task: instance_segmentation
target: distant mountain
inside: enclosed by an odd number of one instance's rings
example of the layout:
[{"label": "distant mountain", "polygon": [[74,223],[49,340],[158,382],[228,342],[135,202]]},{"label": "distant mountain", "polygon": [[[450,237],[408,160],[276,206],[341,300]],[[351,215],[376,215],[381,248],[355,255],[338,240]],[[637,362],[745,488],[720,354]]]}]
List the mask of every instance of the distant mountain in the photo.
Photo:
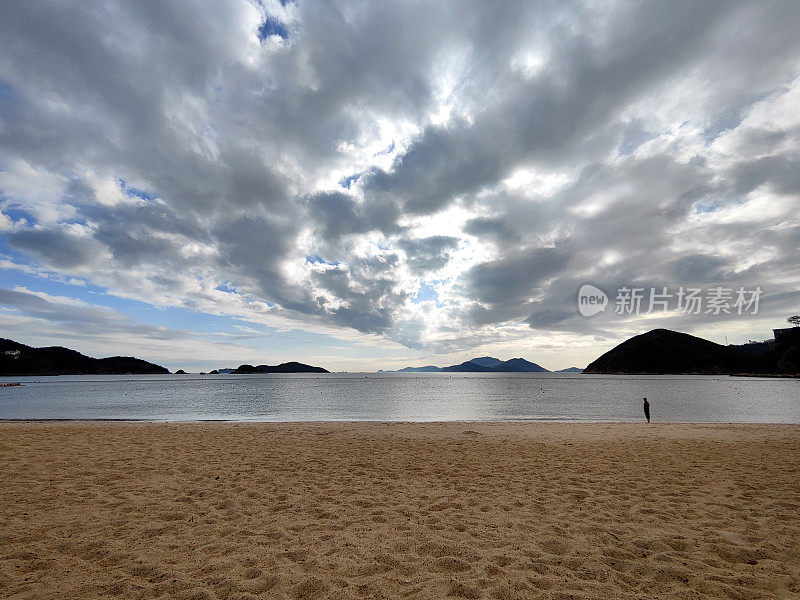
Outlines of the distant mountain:
[{"label": "distant mountain", "polygon": [[397,372],[405,373],[414,372],[440,372],[442,369],[439,367],[431,365],[426,366],[418,367],[406,367],[399,370]]},{"label": "distant mountain", "polygon": [[480,365],[471,361],[466,361],[457,365],[448,366],[441,369],[442,372],[493,372],[492,368]]},{"label": "distant mountain", "polygon": [[521,358],[515,358],[500,363],[492,367],[492,371],[499,372],[549,372],[548,370],[535,363],[526,360]]},{"label": "distant mountain", "polygon": [[0,338],[0,376],[27,375],[134,374],[169,374],[166,368],[137,358],[117,356],[99,359],[86,356],[74,350],[61,347],[51,347],[35,348],[6,339]]},{"label": "distant mountain", "polygon": [[478,359],[474,359],[455,365],[443,368],[441,371],[446,372],[549,372],[539,365],[521,358],[516,358],[505,361],[490,357],[483,357]]},{"label": "distant mountain", "polygon": [[587,366],[583,373],[650,374],[724,374],[754,372],[761,371],[761,361],[757,356],[743,352],[735,347],[725,346],[691,335],[665,329],[655,329],[627,340],[604,354]]},{"label": "distant mountain", "polygon": [[326,369],[292,361],[275,366],[265,365],[251,366],[253,365],[241,365],[231,373],[236,374],[274,373],[330,373]]},{"label": "distant mountain", "polygon": [[576,367],[571,367],[567,368],[555,371],[555,372],[562,373],[581,373],[585,370],[584,369]]},{"label": "distant mountain", "polygon": [[470,362],[480,365],[480,366],[492,368],[498,366],[502,361],[496,358],[487,356],[487,357],[474,358],[469,361]]}]

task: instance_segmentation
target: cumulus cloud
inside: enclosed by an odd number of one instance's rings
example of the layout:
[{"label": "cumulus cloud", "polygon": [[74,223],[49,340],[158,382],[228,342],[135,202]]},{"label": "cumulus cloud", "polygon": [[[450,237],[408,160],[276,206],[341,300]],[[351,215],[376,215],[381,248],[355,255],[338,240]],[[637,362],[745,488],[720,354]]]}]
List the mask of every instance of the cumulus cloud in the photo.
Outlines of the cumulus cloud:
[{"label": "cumulus cloud", "polygon": [[[3,4],[0,12],[0,236],[18,261],[158,306],[176,306],[313,330],[375,334],[411,347],[445,352],[538,336],[611,337],[651,326],[652,320],[583,319],[574,308],[578,286],[591,281],[610,291],[624,285],[759,285],[766,290],[761,321],[741,326],[742,335],[773,321],[797,302],[800,236],[800,71],[799,5],[795,2],[491,3],[472,2],[402,3],[172,3],[158,6],[133,2],[67,3],[38,1]],[[718,322],[703,316],[668,319],[675,328],[702,332]],[[12,290],[4,300],[51,319]]]}]

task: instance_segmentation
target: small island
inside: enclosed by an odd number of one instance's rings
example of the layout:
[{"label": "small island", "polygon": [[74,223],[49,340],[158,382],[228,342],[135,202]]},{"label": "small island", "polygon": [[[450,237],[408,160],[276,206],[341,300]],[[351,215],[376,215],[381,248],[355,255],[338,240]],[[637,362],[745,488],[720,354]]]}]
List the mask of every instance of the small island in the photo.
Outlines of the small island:
[{"label": "small island", "polygon": [[233,370],[231,374],[275,374],[298,373],[330,373],[326,369],[297,362],[293,361],[273,366],[269,365],[261,365],[255,366],[247,364],[240,365],[237,369]]}]

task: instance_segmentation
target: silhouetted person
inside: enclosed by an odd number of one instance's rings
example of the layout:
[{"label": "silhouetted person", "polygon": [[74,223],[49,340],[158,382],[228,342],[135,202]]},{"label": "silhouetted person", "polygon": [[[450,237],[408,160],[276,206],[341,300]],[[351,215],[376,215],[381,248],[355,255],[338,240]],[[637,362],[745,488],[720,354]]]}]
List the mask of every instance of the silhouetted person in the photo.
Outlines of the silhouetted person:
[{"label": "silhouetted person", "polygon": [[648,398],[644,398],[643,407],[645,416],[647,420],[647,423],[650,423],[650,405],[647,399]]}]

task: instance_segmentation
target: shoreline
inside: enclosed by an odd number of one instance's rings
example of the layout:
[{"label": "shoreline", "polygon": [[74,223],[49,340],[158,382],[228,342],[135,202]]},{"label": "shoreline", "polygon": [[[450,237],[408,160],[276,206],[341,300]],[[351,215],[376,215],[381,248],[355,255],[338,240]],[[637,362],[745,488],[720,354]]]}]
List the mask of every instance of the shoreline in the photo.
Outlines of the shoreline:
[{"label": "shoreline", "polygon": [[800,424],[444,422],[266,422],[18,421],[0,424],[0,596],[24,598],[194,598],[244,600],[259,598],[311,599],[410,598],[703,598],[738,597],[784,598],[800,591]]}]

